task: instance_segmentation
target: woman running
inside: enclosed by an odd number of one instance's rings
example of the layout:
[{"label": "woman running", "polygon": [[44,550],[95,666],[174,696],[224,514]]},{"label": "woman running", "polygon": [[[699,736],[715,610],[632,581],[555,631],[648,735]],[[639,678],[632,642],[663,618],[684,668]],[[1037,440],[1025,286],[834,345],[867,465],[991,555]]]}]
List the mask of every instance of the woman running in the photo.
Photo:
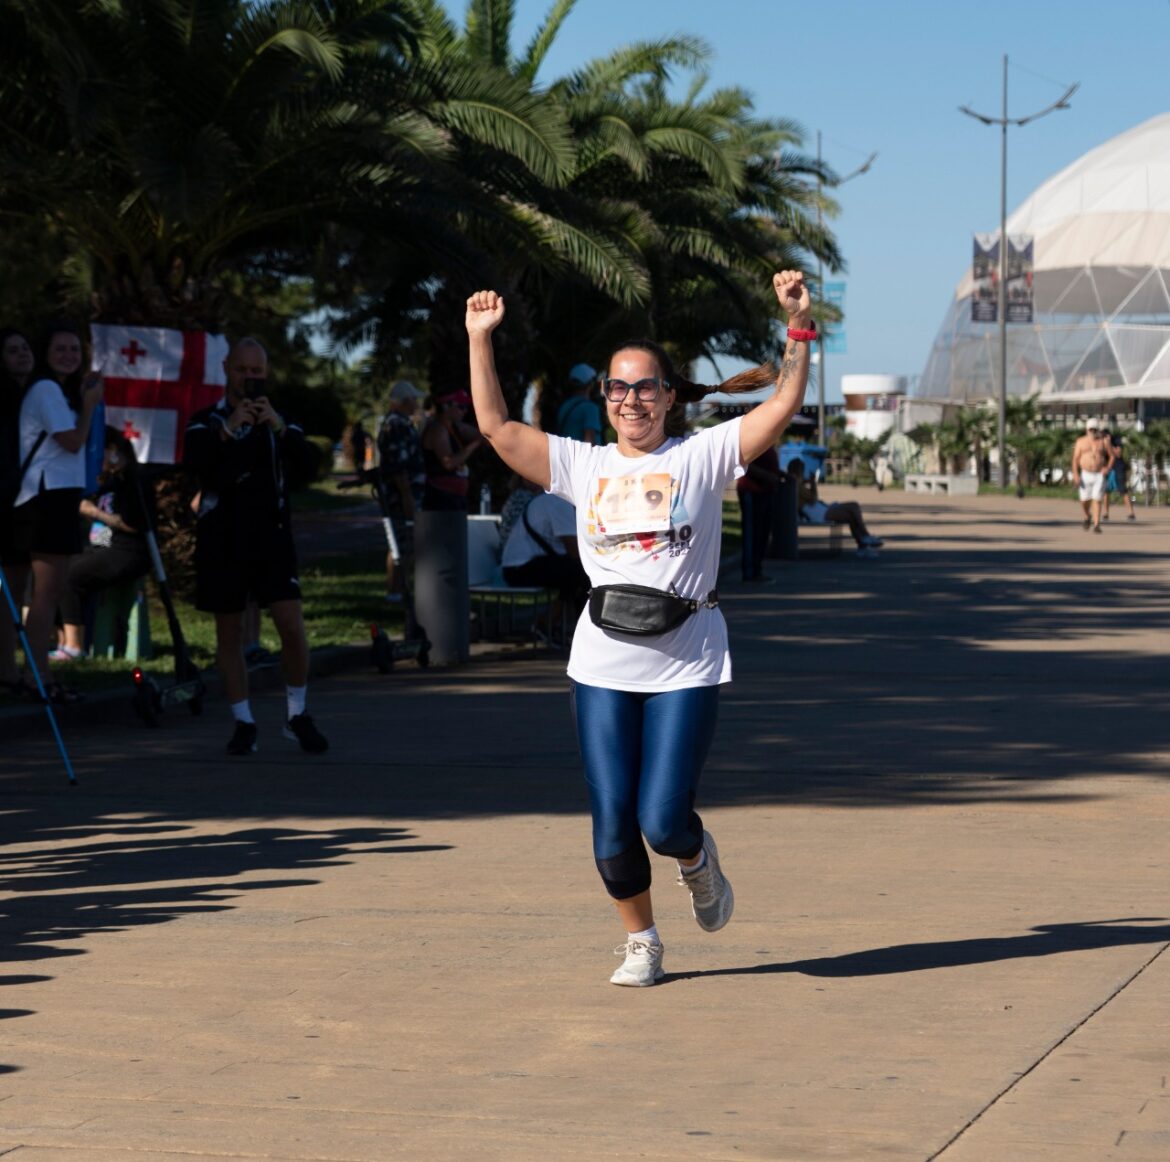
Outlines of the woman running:
[{"label": "woman running", "polygon": [[[801,271],[774,274],[773,286],[789,327],[781,372],[766,366],[742,373],[714,388],[684,380],[660,345],[642,339],[621,345],[609,359],[602,391],[617,443],[598,447],[546,434],[509,417],[495,368],[491,334],[504,318],[504,299],[492,290],[476,292],[467,302],[472,394],[480,432],[514,471],[574,505],[581,562],[593,588],[574,637],[568,666],[573,710],[591,803],[594,860],[628,934],[612,984],[647,987],[662,978],[663,949],[650,904],[651,869],[646,847],[678,861],[680,883],[690,890],[693,916],[704,931],[719,931],[731,917],[734,899],[713,839],[694,810],[699,778],[714,733],[719,685],[732,679],[726,625],[717,603],[723,491],[764,449],[775,444],[802,402],[808,375],[810,342],[815,336],[808,291]],[[776,393],[746,415],[681,438],[684,405],[715,391],[750,391],[775,381]]]}]

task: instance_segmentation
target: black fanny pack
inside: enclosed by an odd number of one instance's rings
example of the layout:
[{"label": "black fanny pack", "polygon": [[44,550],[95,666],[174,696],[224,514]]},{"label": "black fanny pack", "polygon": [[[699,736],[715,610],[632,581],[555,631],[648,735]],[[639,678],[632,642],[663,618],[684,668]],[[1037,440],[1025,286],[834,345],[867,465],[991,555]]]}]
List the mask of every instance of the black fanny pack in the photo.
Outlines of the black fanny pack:
[{"label": "black fanny pack", "polygon": [[677,627],[699,609],[705,607],[714,608],[718,603],[717,590],[711,590],[704,599],[686,599],[675,594],[648,587],[633,585],[610,585],[591,588],[589,595],[589,611],[591,622],[603,629],[633,635],[645,636],[662,634]]}]

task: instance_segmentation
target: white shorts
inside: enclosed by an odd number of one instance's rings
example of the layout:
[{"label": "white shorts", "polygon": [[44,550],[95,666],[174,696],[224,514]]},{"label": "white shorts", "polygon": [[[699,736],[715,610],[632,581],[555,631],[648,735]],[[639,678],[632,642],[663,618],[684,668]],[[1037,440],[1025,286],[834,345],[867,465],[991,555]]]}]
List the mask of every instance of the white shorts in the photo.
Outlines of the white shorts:
[{"label": "white shorts", "polygon": [[1081,470],[1080,475],[1079,497],[1080,501],[1101,501],[1104,496],[1105,476],[1104,472],[1092,472]]}]

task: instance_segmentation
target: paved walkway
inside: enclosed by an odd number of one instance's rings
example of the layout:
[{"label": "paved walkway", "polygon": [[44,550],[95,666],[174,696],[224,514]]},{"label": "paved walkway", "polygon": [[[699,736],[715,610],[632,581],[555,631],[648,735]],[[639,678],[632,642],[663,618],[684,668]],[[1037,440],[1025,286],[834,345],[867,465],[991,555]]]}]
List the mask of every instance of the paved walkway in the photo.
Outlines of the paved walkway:
[{"label": "paved walkway", "polygon": [[196,720],[176,711],[149,733],[116,704],[102,723],[64,724],[81,783],[69,789],[47,731],[6,739],[0,752],[2,1015],[0,1157],[17,1162],[214,1159],[381,1160],[817,1159],[1088,1162],[1170,1158],[1170,903],[1167,682],[1170,510],[1085,535],[1067,503],[861,494],[888,546],[880,558],[775,563],[771,588],[725,586],[738,680],[727,690],[702,804],[736,888],[737,916],[720,935],[700,933],[665,861],[655,861],[668,978],[652,990],[608,986],[620,933],[595,877],[560,660],[536,655],[449,671],[340,672],[314,685],[311,705],[335,743],[322,762],[279,739],[280,696],[260,696],[261,753],[244,761],[220,758],[229,726],[221,703]]}]

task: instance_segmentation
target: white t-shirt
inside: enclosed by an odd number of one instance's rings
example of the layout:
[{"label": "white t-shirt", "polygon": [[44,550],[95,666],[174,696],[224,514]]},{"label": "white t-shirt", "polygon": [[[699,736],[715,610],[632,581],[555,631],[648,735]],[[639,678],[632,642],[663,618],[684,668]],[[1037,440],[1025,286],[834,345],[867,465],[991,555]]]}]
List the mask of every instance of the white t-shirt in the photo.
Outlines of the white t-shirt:
[{"label": "white t-shirt", "polygon": [[[686,437],[668,439],[659,449],[645,456],[626,457],[614,445],[594,446],[550,435],[551,492],[574,504],[581,561],[592,585],[636,584],[674,592],[685,598],[703,598],[718,585],[723,491],[742,471],[739,448],[740,419],[735,419]],[[582,684],[638,692],[653,692],[719,684],[732,680],[726,624],[720,609],[702,607],[679,626],[662,635],[639,637],[608,632],[594,625],[585,610],[576,629],[568,667],[569,677]]]},{"label": "white t-shirt", "polygon": [[78,425],[77,416],[68,403],[60,386],[53,380],[43,378],[29,388],[22,401],[19,422],[21,463],[28,456],[42,431],[47,433],[29,466],[14,504],[19,506],[37,495],[43,485],[46,490],[83,488],[85,484],[85,463],[84,448],[74,453],[68,452],[53,438],[54,434],[74,430]]},{"label": "white t-shirt", "polygon": [[546,550],[531,536],[525,523],[525,517],[533,528],[551,547],[559,557],[568,553],[561,538],[575,536],[577,531],[573,507],[561,498],[547,493],[533,496],[520,518],[515,521],[502,551],[501,566],[505,568],[522,566],[533,560],[547,555]]}]

